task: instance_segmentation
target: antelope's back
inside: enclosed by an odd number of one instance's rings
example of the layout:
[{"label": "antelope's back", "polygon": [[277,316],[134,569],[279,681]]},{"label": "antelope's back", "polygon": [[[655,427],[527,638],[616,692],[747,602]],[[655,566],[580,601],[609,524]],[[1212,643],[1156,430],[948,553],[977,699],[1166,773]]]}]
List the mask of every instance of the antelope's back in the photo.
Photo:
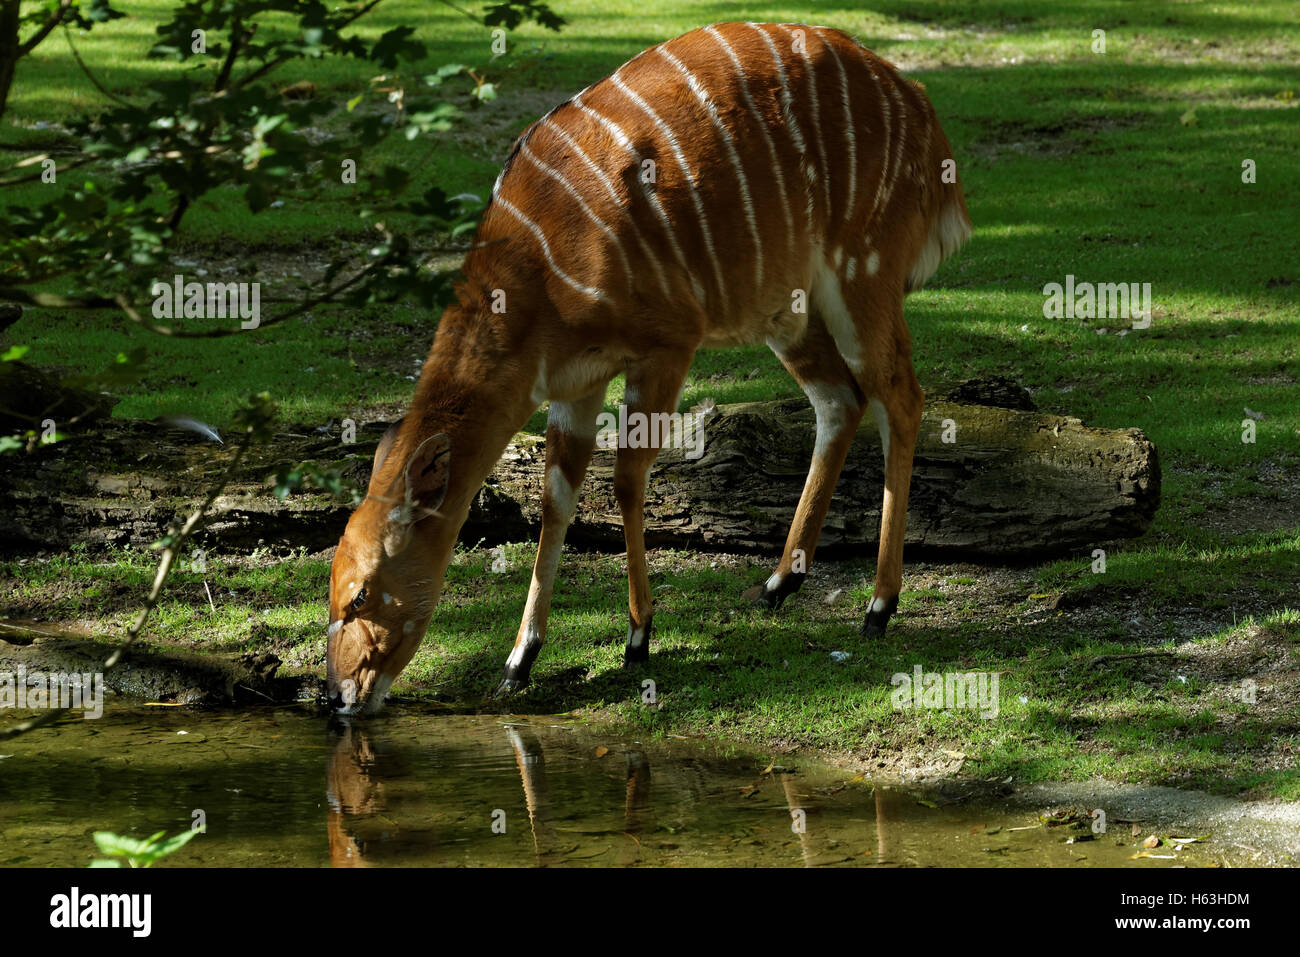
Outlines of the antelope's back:
[{"label": "antelope's back", "polygon": [[[913,289],[970,235],[959,180],[941,176],[952,153],[923,90],[838,30],[785,24],[730,23],[701,28],[647,50],[530,126],[516,143],[499,177],[480,230],[480,244],[504,239],[529,252],[547,292],[561,313],[586,310],[624,312],[632,302],[664,320],[664,305],[694,317],[677,320],[726,325],[788,308],[791,294],[829,261],[847,284],[875,280]],[[475,253],[465,265],[473,273]]]}]

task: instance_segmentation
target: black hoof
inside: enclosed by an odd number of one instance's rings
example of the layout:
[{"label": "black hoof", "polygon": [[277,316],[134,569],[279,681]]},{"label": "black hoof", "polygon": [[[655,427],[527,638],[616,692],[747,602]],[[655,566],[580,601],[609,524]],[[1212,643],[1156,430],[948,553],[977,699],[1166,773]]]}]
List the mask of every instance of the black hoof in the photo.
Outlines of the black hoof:
[{"label": "black hoof", "polygon": [[746,596],[756,604],[774,611],[780,608],[788,596],[798,591],[806,577],[806,573],[792,572],[780,580],[776,587],[771,587],[766,583],[746,592]]},{"label": "black hoof", "polygon": [[872,639],[880,638],[884,636],[890,618],[897,608],[898,599],[897,596],[885,602],[883,607],[877,610],[875,598],[872,602],[867,615],[860,630],[867,638]]},{"label": "black hoof", "polygon": [[644,626],[637,642],[633,642],[637,630],[634,625],[629,625],[629,631],[625,649],[624,668],[631,668],[647,663],[649,659],[649,645],[652,632],[653,617]]},{"label": "black hoof", "polygon": [[528,686],[528,678],[516,678],[506,677],[501,682],[491,697],[498,699],[505,698],[522,691]]}]

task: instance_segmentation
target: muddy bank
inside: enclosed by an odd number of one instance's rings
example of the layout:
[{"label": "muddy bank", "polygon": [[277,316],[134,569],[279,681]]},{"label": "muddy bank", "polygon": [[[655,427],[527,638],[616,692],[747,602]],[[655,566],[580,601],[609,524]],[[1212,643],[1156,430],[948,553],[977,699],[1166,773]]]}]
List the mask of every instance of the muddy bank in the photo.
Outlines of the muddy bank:
[{"label": "muddy bank", "polygon": [[132,699],[186,705],[223,705],[316,700],[324,684],[317,676],[278,675],[281,662],[274,654],[204,655],[180,648],[152,643],[133,646],[116,666],[105,671],[104,663],[118,647],[113,643],[89,637],[76,637],[44,632],[34,627],[0,623],[0,673],[24,674],[29,682],[41,674],[101,674],[106,692]]}]

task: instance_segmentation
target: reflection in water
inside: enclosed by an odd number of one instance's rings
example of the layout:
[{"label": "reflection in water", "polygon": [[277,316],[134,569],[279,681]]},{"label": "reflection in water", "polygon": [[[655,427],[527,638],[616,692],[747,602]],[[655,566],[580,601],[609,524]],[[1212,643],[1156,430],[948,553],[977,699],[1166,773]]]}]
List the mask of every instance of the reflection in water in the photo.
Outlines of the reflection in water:
[{"label": "reflection in water", "polygon": [[[398,824],[389,811],[385,780],[408,776],[410,767],[383,734],[341,717],[330,731],[333,744],[327,767],[328,834],[330,859],[335,867],[360,867],[382,862],[401,863],[415,853],[437,853],[435,832],[414,832]],[[569,833],[557,823],[565,816],[554,807],[542,740],[537,730],[528,724],[513,723],[501,725],[512,752],[528,820],[533,863],[541,867],[567,863],[572,849]],[[855,860],[824,816],[817,790],[797,775],[780,768],[770,779],[778,782],[790,818],[791,842],[798,846],[798,863],[810,867]],[[655,833],[650,761],[640,749],[623,751],[626,774],[620,834],[628,840],[614,843],[615,855],[605,863],[630,866],[643,862],[641,837]],[[877,787],[874,796],[876,842],[874,859],[860,862],[897,867],[894,832],[900,825],[899,792]],[[504,809],[493,808],[493,833],[504,833]],[[742,794],[756,794],[764,782],[761,774],[756,783],[736,789]],[[720,797],[694,792],[690,799]]]},{"label": "reflection in water", "polygon": [[436,837],[431,830],[401,828],[401,842],[393,843],[396,832],[393,821],[387,817],[386,781],[401,779],[410,773],[409,764],[385,736],[373,735],[341,717],[331,723],[330,736],[334,744],[327,763],[328,840],[330,860],[337,867],[364,867],[374,863],[401,863],[401,857],[415,848],[436,849]]},{"label": "reflection in water", "polygon": [[558,844],[554,828],[547,787],[545,761],[540,741],[532,731],[514,726],[507,726],[505,730],[513,748],[522,783],[530,824],[534,848],[539,864],[554,863]]},{"label": "reflection in water", "polygon": [[566,718],[451,715],[410,706],[394,708],[380,719],[326,722],[312,709],[268,708],[210,712],[111,709],[102,718],[7,742],[0,765],[0,866],[85,866],[98,854],[88,835],[101,829],[138,836],[185,829],[201,809],[208,831],[158,866],[763,866],[1091,865],[1160,866],[1195,863],[1202,850],[1190,848],[1171,861],[1136,860],[1126,834],[1098,841],[1040,826],[1036,809],[983,804],[966,796],[873,787],[869,782],[804,758],[797,769],[772,767],[770,758],[690,739],[622,740]]}]

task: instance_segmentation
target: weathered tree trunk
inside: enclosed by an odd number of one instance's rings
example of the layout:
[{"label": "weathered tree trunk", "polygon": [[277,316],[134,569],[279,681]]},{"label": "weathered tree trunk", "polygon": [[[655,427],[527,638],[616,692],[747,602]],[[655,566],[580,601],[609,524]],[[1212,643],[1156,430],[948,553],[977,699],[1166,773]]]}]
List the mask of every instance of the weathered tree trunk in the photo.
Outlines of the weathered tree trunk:
[{"label": "weathered tree trunk", "polygon": [[[1160,475],[1155,446],[1138,430],[1094,430],[1069,417],[935,399],[928,401],[916,454],[908,521],[907,544],[999,558],[1032,557],[1087,548],[1145,532],[1159,503]],[[152,542],[176,513],[195,503],[229,460],[228,448],[144,422],[111,422],[84,437],[6,461],[0,489],[8,514],[0,525],[0,549],[62,549],[77,541],[96,545]],[[666,449],[653,469],[646,507],[647,543],[718,550],[780,549],[801,490],[814,444],[814,414],[803,399],[720,406],[704,425],[707,440],[702,458],[688,459],[682,449]],[[334,545],[350,510],[321,494],[299,494],[277,503],[266,480],[278,465],[308,460],[339,469],[364,488],[382,423],[362,428],[356,444],[344,446],[328,435],[278,435],[275,445],[254,450],[236,484],[219,501],[204,536],[210,543],[235,550],[265,545],[317,549]],[[465,541],[516,541],[537,534],[545,445],[540,437],[519,435],[479,495],[462,536]],[[868,552],[878,536],[883,469],[880,441],[868,415],[844,470],[823,532],[822,547],[842,553]],[[597,449],[568,541],[573,545],[622,550],[622,528],[612,489],[613,451]]]}]

